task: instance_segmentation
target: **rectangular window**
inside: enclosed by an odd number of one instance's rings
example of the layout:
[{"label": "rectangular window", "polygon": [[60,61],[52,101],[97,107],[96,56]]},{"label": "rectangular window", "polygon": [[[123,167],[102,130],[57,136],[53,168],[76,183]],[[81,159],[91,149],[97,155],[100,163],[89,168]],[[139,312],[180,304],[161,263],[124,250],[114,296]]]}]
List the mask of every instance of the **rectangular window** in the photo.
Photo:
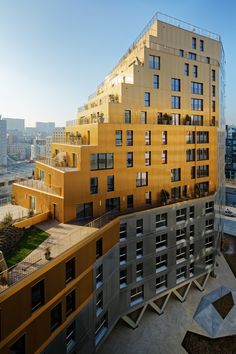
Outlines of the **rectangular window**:
[{"label": "rectangular window", "polygon": [[212,201],[208,202],[206,202],[205,205],[205,214],[213,213],[214,211],[214,202]]},{"label": "rectangular window", "polygon": [[93,170],[94,170],[113,169],[114,165],[114,157],[113,153],[102,153],[98,154],[91,154],[90,157],[90,169]]},{"label": "rectangular window", "polygon": [[188,54],[188,58],[191,60],[196,60],[197,58],[196,53],[190,52]]},{"label": "rectangular window", "polygon": [[127,247],[125,246],[126,247],[121,247],[120,250],[120,265],[125,264],[126,264],[127,260]]},{"label": "rectangular window", "polygon": [[191,115],[191,119],[192,125],[198,126],[202,126],[203,124],[203,116],[201,115]]},{"label": "rectangular window", "polygon": [[65,267],[65,280],[66,284],[70,282],[71,280],[75,279],[75,258],[74,258],[70,259],[70,260],[66,262]]},{"label": "rectangular window", "polygon": [[182,49],[179,50],[179,55],[180,57],[184,57],[184,50]]},{"label": "rectangular window", "polygon": [[76,341],[75,342],[76,334],[75,321],[73,321],[66,329],[66,351],[67,353],[71,353],[71,350],[75,347]]},{"label": "rectangular window", "polygon": [[201,148],[197,149],[197,160],[200,161],[205,160],[209,160],[209,149],[207,148]]},{"label": "rectangular window", "polygon": [[127,206],[128,210],[130,208],[131,210],[134,206],[134,200],[133,195],[128,195],[127,198]]},{"label": "rectangular window", "polygon": [[34,285],[31,289],[31,306],[32,312],[33,312],[39,308],[43,305],[45,301],[44,294],[44,280],[41,280],[41,281]]},{"label": "rectangular window", "polygon": [[200,182],[202,183],[197,183],[196,186],[196,193],[199,197],[208,195],[209,193],[209,182]]},{"label": "rectangular window", "polygon": [[199,99],[191,98],[191,108],[192,110],[203,111],[203,99]]},{"label": "rectangular window", "polygon": [[138,259],[143,257],[143,241],[139,241],[141,242],[137,242],[136,247],[136,258]]},{"label": "rectangular window", "polygon": [[191,179],[195,179],[196,177],[196,168],[197,167],[193,166],[191,168]]},{"label": "rectangular window", "polygon": [[213,68],[211,72],[211,77],[212,81],[215,81],[216,79],[216,72]]},{"label": "rectangular window", "polygon": [[176,169],[171,169],[171,182],[173,182],[180,181],[181,179],[181,169],[179,168],[174,168]]},{"label": "rectangular window", "polygon": [[126,124],[130,124],[131,122],[131,111],[129,110],[125,110],[125,122]]},{"label": "rectangular window", "polygon": [[167,227],[168,223],[168,215],[167,213],[163,213],[163,214],[156,215],[156,229],[163,227]]},{"label": "rectangular window", "polygon": [[168,263],[168,259],[167,254],[162,254],[164,255],[157,256],[156,259],[156,272],[160,272],[167,269]]},{"label": "rectangular window", "polygon": [[172,78],[171,81],[171,90],[174,91],[180,91],[181,89],[180,83],[180,79]]},{"label": "rectangular window", "polygon": [[122,146],[122,130],[116,130],[115,133],[115,145],[118,146]]},{"label": "rectangular window", "polygon": [[187,255],[186,251],[186,247],[183,247],[176,250],[176,262],[177,264],[181,263],[186,260]]},{"label": "rectangular window", "polygon": [[131,290],[130,301],[131,299],[131,306],[137,305],[138,304],[144,300],[144,286],[142,286],[144,285],[140,286]]},{"label": "rectangular window", "polygon": [[138,187],[147,186],[148,184],[148,172],[139,172],[137,173],[136,174],[136,187]]},{"label": "rectangular window", "polygon": [[95,274],[96,280],[96,289],[97,289],[102,285],[103,281],[103,265],[101,265],[97,267],[96,270],[96,276]]},{"label": "rectangular window", "polygon": [[181,282],[185,280],[187,275],[186,266],[176,269],[176,283],[177,283]]},{"label": "rectangular window", "polygon": [[114,176],[107,176],[107,192],[115,191],[114,190]]},{"label": "rectangular window", "polygon": [[208,219],[210,220],[206,220],[205,223],[205,231],[208,232],[214,230],[214,220],[212,219]]},{"label": "rectangular window", "polygon": [[198,67],[199,66],[195,65],[193,67],[193,77],[196,78],[198,77]]},{"label": "rectangular window", "polygon": [[143,263],[140,263],[136,265],[136,280],[137,282],[142,280],[143,278]]},{"label": "rectangular window", "polygon": [[194,94],[203,95],[203,84],[201,83],[195,82],[191,82],[191,93]]},{"label": "rectangular window", "polygon": [[149,68],[152,69],[158,69],[159,71],[160,67],[160,57],[152,55],[149,55]]},{"label": "rectangular window", "polygon": [[51,311],[50,318],[51,316],[51,332],[52,332],[61,325],[62,321],[62,304],[60,303],[56,305]]},{"label": "rectangular window", "polygon": [[197,143],[201,144],[208,143],[209,143],[209,132],[207,131],[198,131],[197,134]]},{"label": "rectangular window", "polygon": [[176,210],[176,222],[186,221],[186,214],[187,216],[186,208],[184,208],[182,209]]},{"label": "rectangular window", "polygon": [[195,37],[192,37],[192,49],[196,49],[196,43],[197,41]]},{"label": "rectangular window", "polygon": [[200,40],[200,46],[199,44],[200,50],[200,51],[204,51],[204,40]]},{"label": "rectangular window", "polygon": [[162,153],[162,164],[167,164],[167,150],[163,150]]},{"label": "rectangular window", "polygon": [[127,161],[126,159],[127,163],[127,168],[132,167],[133,167],[133,152],[127,152],[126,157]]},{"label": "rectangular window", "polygon": [[163,275],[157,278],[156,279],[156,293],[158,293],[164,291],[166,288],[167,290],[167,275]]},{"label": "rectangular window", "polygon": [[213,236],[209,236],[205,238],[205,247],[208,248],[213,247],[214,243],[214,237]]},{"label": "rectangular window", "polygon": [[125,269],[121,270],[120,271],[120,288],[123,288],[127,286],[127,270]]},{"label": "rectangular window", "polygon": [[147,112],[146,111],[142,111],[141,114],[141,123],[143,124],[147,124]]},{"label": "rectangular window", "polygon": [[162,131],[162,145],[166,145],[167,143],[167,131]]},{"label": "rectangular window", "polygon": [[143,219],[140,219],[136,220],[136,236],[140,236],[143,235]]},{"label": "rectangular window", "polygon": [[95,332],[95,345],[97,346],[98,344],[102,339],[105,335],[108,329],[108,315],[106,312],[98,321],[96,325]]},{"label": "rectangular window", "polygon": [[153,87],[154,89],[158,89],[159,87],[159,75],[154,75],[153,78]]},{"label": "rectangular window", "polygon": [[98,177],[91,177],[90,180],[90,194],[97,194],[98,192]]},{"label": "rectangular window", "polygon": [[146,166],[150,166],[151,164],[151,151],[146,151],[145,154],[145,164]]},{"label": "rectangular window", "polygon": [[100,258],[103,254],[103,239],[101,238],[97,240],[96,243],[96,259]]},{"label": "rectangular window", "polygon": [[190,238],[193,238],[194,236],[194,225],[191,225],[189,228],[189,234]]},{"label": "rectangular window", "polygon": [[195,161],[195,149],[187,149],[186,152],[186,160],[187,162],[191,161]]},{"label": "rectangular window", "polygon": [[25,335],[22,336],[14,343],[10,346],[9,350],[10,354],[25,354],[26,352],[25,339]]},{"label": "rectangular window", "polygon": [[127,130],[126,133],[126,145],[129,146],[133,146],[133,131],[131,130]]},{"label": "rectangular window", "polygon": [[193,242],[192,244],[190,244],[189,248],[189,252],[190,256],[194,256],[194,252],[195,246]]},{"label": "rectangular window", "polygon": [[214,103],[216,103],[213,99],[212,101],[212,112],[215,112],[216,110],[216,104]]},{"label": "rectangular window", "polygon": [[184,65],[184,72],[185,76],[189,76],[189,65],[190,64],[186,63]]},{"label": "rectangular window", "polygon": [[66,317],[68,317],[71,313],[75,311],[75,290],[74,290],[66,296]]},{"label": "rectangular window", "polygon": [[186,228],[180,228],[182,229],[177,229],[176,232],[176,243],[178,243],[182,242],[186,240]]},{"label": "rectangular window", "polygon": [[211,255],[207,255],[205,258],[205,264],[208,265],[213,265],[214,259],[213,254],[209,254]]},{"label": "rectangular window", "polygon": [[151,192],[149,191],[147,192],[145,192],[145,204],[147,205],[151,205],[152,201],[151,196]]},{"label": "rectangular window", "polygon": [[189,269],[189,275],[190,277],[194,276],[195,271],[195,267],[194,262],[190,264]]},{"label": "rectangular window", "polygon": [[127,223],[122,223],[124,224],[120,224],[120,241],[122,241],[126,239],[127,237]]},{"label": "rectangular window", "polygon": [[216,93],[215,85],[212,85],[212,97],[215,97]]},{"label": "rectangular window", "polygon": [[208,177],[209,175],[209,165],[200,165],[202,166],[197,166],[197,178]]},{"label": "rectangular window", "polygon": [[179,186],[180,187],[175,187],[171,188],[171,199],[180,199],[181,197],[181,187]]},{"label": "rectangular window", "polygon": [[156,236],[156,252],[159,252],[167,248],[167,244],[168,234],[164,234]]},{"label": "rectangular window", "polygon": [[172,99],[171,104],[171,108],[174,109],[180,109],[181,105],[180,104],[180,97],[178,96],[171,96],[171,101]]},{"label": "rectangular window", "polygon": [[210,57],[206,57],[206,63],[209,64],[210,64]]},{"label": "rectangular window", "polygon": [[194,206],[190,206],[189,211],[189,217],[190,219],[194,218]]},{"label": "rectangular window", "polygon": [[96,316],[98,317],[101,313],[103,310],[103,293],[102,291],[96,295]]},{"label": "rectangular window", "polygon": [[189,144],[195,144],[195,132],[193,131],[188,131],[186,134],[186,143]]},{"label": "rectangular window", "polygon": [[150,93],[149,92],[145,92],[144,95],[144,105],[145,107],[149,107],[150,105]]}]

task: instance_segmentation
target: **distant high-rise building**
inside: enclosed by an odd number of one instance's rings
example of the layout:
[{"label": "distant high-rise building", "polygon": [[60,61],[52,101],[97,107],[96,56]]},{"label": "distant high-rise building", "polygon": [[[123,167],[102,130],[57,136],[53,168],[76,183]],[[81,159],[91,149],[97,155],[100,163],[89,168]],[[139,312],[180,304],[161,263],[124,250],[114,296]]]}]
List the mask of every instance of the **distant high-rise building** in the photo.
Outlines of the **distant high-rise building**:
[{"label": "distant high-rise building", "polygon": [[0,174],[2,171],[3,173],[7,166],[7,125],[6,121],[1,118],[1,115],[0,117]]},{"label": "distant high-rise building", "polygon": [[55,123],[53,122],[36,122],[36,131],[39,132],[44,133],[50,135],[52,134],[54,129],[55,129]]},{"label": "distant high-rise building", "polygon": [[55,143],[65,143],[66,141],[66,134],[65,127],[56,127],[53,132],[52,137],[52,142]]},{"label": "distant high-rise building", "polygon": [[24,132],[25,126],[25,120],[20,118],[2,118],[2,120],[5,120],[7,125],[7,131],[16,130],[22,132]]},{"label": "distant high-rise building", "polygon": [[46,157],[46,139],[42,138],[35,138],[33,144],[31,146],[31,160],[34,160],[44,158]]},{"label": "distant high-rise building", "polygon": [[234,125],[226,125],[226,156],[225,161],[226,159],[225,170],[225,174],[227,179],[236,179],[236,126]]}]

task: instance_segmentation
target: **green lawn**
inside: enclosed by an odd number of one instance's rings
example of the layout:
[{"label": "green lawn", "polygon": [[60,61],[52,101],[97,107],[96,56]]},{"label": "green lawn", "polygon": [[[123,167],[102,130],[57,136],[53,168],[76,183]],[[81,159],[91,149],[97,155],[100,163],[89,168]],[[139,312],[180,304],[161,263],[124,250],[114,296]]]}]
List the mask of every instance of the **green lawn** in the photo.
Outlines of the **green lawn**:
[{"label": "green lawn", "polygon": [[35,249],[49,236],[49,234],[35,227],[31,227],[31,228],[25,230],[24,235],[21,239],[15,246],[10,253],[6,256],[6,260],[8,267],[10,267],[21,261]]}]

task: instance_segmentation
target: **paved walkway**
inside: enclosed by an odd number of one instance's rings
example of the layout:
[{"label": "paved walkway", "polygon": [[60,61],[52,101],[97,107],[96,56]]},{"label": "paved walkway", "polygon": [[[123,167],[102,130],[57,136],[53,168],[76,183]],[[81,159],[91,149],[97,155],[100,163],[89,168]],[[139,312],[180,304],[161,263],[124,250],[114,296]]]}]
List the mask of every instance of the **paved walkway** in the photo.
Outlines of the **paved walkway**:
[{"label": "paved walkway", "polygon": [[189,330],[207,336],[207,334],[197,323],[193,318],[193,316],[202,297],[217,288],[223,285],[227,287],[236,289],[236,280],[223,256],[217,258],[220,267],[216,267],[216,279],[210,277],[207,284],[205,292],[201,292],[195,288],[191,288],[185,303],[181,303],[176,299],[171,297],[163,315],[159,316],[152,311],[147,310],[142,319],[137,329],[131,329],[120,320],[98,352],[98,354],[149,354],[187,354],[181,344],[188,329]]},{"label": "paved walkway", "polygon": [[50,247],[51,253],[51,259],[55,258],[62,253],[79,242],[84,239],[98,229],[81,226],[68,224],[62,224],[55,222],[48,221],[37,225],[41,229],[47,232],[50,236],[44,241],[39,245],[39,247],[32,252],[25,259],[12,269],[9,273],[9,285],[13,284],[19,281],[28,275],[42,267],[44,265],[51,261],[45,259],[45,251],[46,247]]},{"label": "paved walkway", "polygon": [[7,204],[5,205],[0,207],[0,221],[2,221],[6,214],[9,212],[12,214],[13,220],[19,219],[23,217],[28,215],[28,209],[26,208],[24,208],[18,205]]}]

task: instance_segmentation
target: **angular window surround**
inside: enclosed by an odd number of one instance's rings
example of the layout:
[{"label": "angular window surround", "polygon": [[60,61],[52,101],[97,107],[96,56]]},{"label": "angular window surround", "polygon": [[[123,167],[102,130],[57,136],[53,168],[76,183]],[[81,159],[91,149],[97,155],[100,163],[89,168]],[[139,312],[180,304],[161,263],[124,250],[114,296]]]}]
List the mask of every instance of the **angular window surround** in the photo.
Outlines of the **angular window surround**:
[{"label": "angular window surround", "polygon": [[131,122],[131,111],[129,110],[125,110],[124,113],[125,118],[125,122],[126,124],[130,124]]},{"label": "angular window surround", "polygon": [[162,227],[167,227],[168,225],[168,214],[166,213],[162,213],[164,214],[160,214],[156,215],[156,224],[155,222],[156,229],[158,229]]},{"label": "angular window surround", "polygon": [[127,269],[121,269],[120,272],[120,288],[123,288],[127,286]]},{"label": "angular window surround", "polygon": [[113,169],[114,167],[114,154],[112,153],[101,153],[97,154],[91,154],[90,157],[90,169],[91,171],[96,170]]},{"label": "angular window surround", "polygon": [[156,273],[158,272],[162,272],[162,271],[167,269],[168,265],[168,255],[166,254],[162,254],[164,255],[157,256],[156,259]]},{"label": "angular window surround", "polygon": [[65,263],[65,280],[66,284],[70,282],[71,280],[75,279],[75,258],[73,258],[69,260]]}]

